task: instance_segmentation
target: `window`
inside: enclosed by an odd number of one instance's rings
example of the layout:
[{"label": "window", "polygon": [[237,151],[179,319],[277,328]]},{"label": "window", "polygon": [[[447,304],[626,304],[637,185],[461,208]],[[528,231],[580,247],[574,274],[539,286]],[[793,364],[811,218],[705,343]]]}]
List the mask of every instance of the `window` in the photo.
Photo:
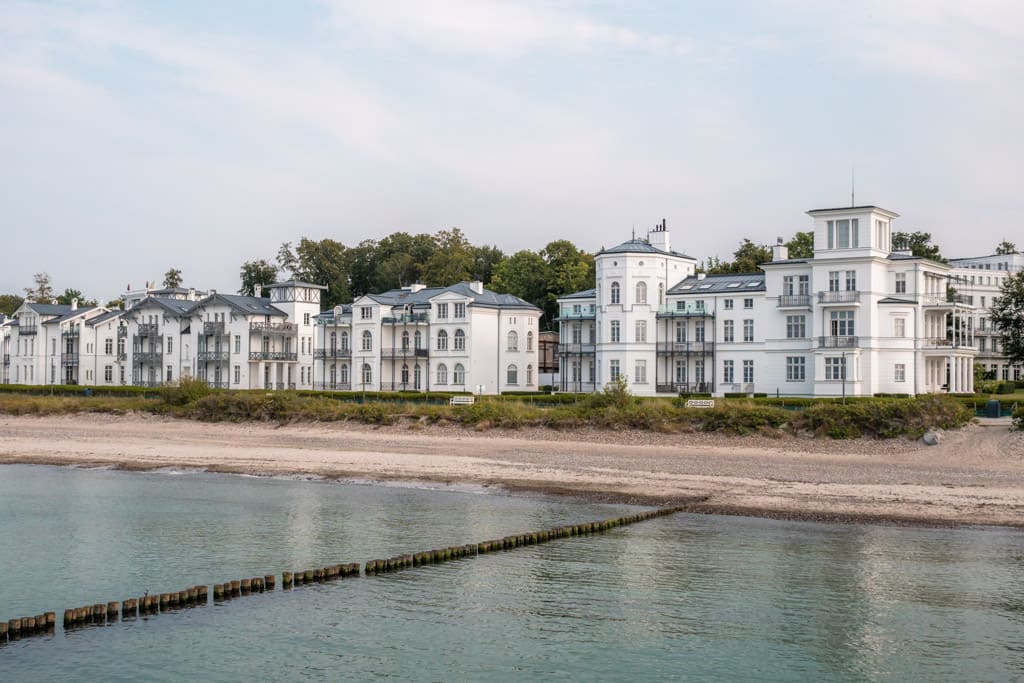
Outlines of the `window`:
[{"label": "window", "polygon": [[241,335],[235,335],[234,342],[234,352],[237,354],[241,353]]},{"label": "window", "polygon": [[802,315],[786,315],[786,334],[788,339],[801,339],[806,337],[806,316]]},{"label": "window", "polygon": [[347,331],[343,331],[341,335],[341,349],[345,351],[349,351],[349,335]]},{"label": "window", "polygon": [[677,360],[675,363],[675,381],[678,383],[685,383],[687,374],[685,361],[681,360]]},{"label": "window", "polygon": [[410,336],[408,331],[403,331],[401,337],[401,349],[406,352],[410,347]]},{"label": "window", "polygon": [[752,309],[753,307],[753,299],[751,298],[745,298],[744,301],[744,309]]},{"label": "window", "polygon": [[610,381],[614,382],[617,381],[621,373],[620,370],[620,364],[618,360],[611,360],[609,363],[609,375]]},{"label": "window", "polygon": [[407,364],[403,364],[400,371],[400,380],[401,384],[406,385],[409,383],[409,367]]},{"label": "window", "polygon": [[806,375],[806,359],[801,356],[795,357],[786,357],[786,381],[805,381]]},{"label": "window", "polygon": [[240,366],[235,364],[234,369],[234,382],[236,385],[240,383],[241,380],[240,375]]},{"label": "window", "polygon": [[510,330],[507,335],[507,351],[518,351],[518,333],[514,330]]},{"label": "window", "polygon": [[744,342],[754,342],[754,323],[753,319],[745,319],[743,326],[743,338]]},{"label": "window", "polygon": [[734,300],[732,299],[724,299],[723,304],[725,310],[732,310],[734,306]]},{"label": "window", "polygon": [[620,286],[618,282],[612,282],[610,288],[610,304],[620,304]]},{"label": "window", "polygon": [[532,331],[528,331],[527,336],[527,340],[526,351],[531,353],[534,349],[534,335]]},{"label": "window", "polygon": [[829,277],[829,287],[828,291],[833,292],[840,291],[840,271],[829,271],[828,275]]},{"label": "window", "polygon": [[658,283],[658,306],[662,305],[664,302],[664,290],[665,286],[664,283]]},{"label": "window", "polygon": [[825,379],[833,381],[845,379],[845,358],[841,357],[827,357],[825,360]]},{"label": "window", "polygon": [[518,370],[516,364],[510,364],[507,368],[507,385],[518,385]]},{"label": "window", "polygon": [[168,382],[172,382],[173,380],[173,367],[174,366],[168,365],[166,369],[166,381]]},{"label": "window", "polygon": [[696,360],[694,365],[695,373],[695,381],[698,383],[704,383],[705,379],[705,375],[704,368],[705,370],[704,360]]},{"label": "window", "polygon": [[372,307],[368,306],[360,307],[360,316],[362,320],[368,320],[372,319]]},{"label": "window", "polygon": [[465,334],[463,330],[457,329],[454,334],[454,350],[461,351],[465,349]]},{"label": "window", "polygon": [[895,284],[894,291],[897,293],[906,293],[906,273],[895,273]]},{"label": "window", "polygon": [[983,337],[979,337],[978,341],[979,343],[979,351],[983,351],[982,352],[986,351],[986,339]]},{"label": "window", "polygon": [[647,286],[645,282],[638,282],[635,287],[635,304],[647,304]]},{"label": "window", "polygon": [[854,318],[854,311],[830,311],[830,332],[831,336],[851,337],[855,335]]},{"label": "window", "polygon": [[104,351],[105,355],[113,355],[113,338],[106,338],[104,344]]},{"label": "window", "polygon": [[372,343],[372,333],[366,329],[362,334],[362,347],[361,347],[363,351],[372,351],[373,348]]},{"label": "window", "polygon": [[424,348],[423,343],[423,336],[421,331],[417,330],[414,334],[414,349],[420,349]]},{"label": "window", "polygon": [[448,303],[438,303],[437,306],[437,319],[448,319]]},{"label": "window", "polygon": [[640,343],[645,343],[647,340],[647,321],[635,321],[635,342]]},{"label": "window", "polygon": [[303,324],[308,326],[309,324],[310,326],[310,312],[309,314],[308,312],[303,314]]},{"label": "window", "polygon": [[899,382],[906,382],[906,365],[902,363],[898,363],[894,365],[894,381]]},{"label": "window", "polygon": [[734,342],[734,321],[730,320],[726,320],[723,324],[723,342]]},{"label": "window", "polygon": [[532,364],[528,364],[526,370],[526,385],[531,387],[534,383],[533,378],[533,368]]},{"label": "window", "polygon": [[856,248],[858,245],[858,231],[859,219],[842,219],[842,220],[827,221],[827,244],[829,249],[839,248],[837,249]]},{"label": "window", "polygon": [[686,342],[687,338],[687,334],[686,323],[683,321],[676,321],[675,326],[675,343],[682,343]]},{"label": "window", "polygon": [[894,336],[901,338],[906,336],[906,319],[901,317],[893,319],[894,327]]},{"label": "window", "polygon": [[361,375],[363,384],[372,384],[372,369],[369,363],[364,363],[362,366],[362,371]]},{"label": "window", "polygon": [[463,302],[458,302],[454,304],[454,317],[457,319],[464,319],[466,316],[466,304]]},{"label": "window", "polygon": [[621,325],[620,321],[615,320],[610,322],[610,342],[620,342],[621,338]]},{"label": "window", "polygon": [[809,284],[809,275],[800,275],[798,278],[798,290],[797,294],[805,296],[809,294],[810,289]]},{"label": "window", "polygon": [[106,383],[113,383],[113,365],[105,365],[104,368],[104,379]]},{"label": "window", "polygon": [[635,360],[634,377],[634,383],[641,384],[646,384],[646,360]]},{"label": "window", "polygon": [[852,270],[846,270],[845,273],[845,291],[856,291],[856,271]]},{"label": "window", "polygon": [[580,324],[574,324],[571,329],[571,340],[573,344],[580,344],[582,339],[582,332]]},{"label": "window", "polygon": [[753,360],[743,360],[743,383],[754,383],[754,364]]},{"label": "window", "polygon": [[725,360],[723,363],[723,382],[727,384],[731,384],[735,382],[734,367],[734,360]]},{"label": "window", "polygon": [[443,330],[439,330],[437,337],[437,350],[448,350],[448,336],[447,331]]},{"label": "window", "polygon": [[695,323],[695,342],[705,342],[705,320],[696,320]]}]

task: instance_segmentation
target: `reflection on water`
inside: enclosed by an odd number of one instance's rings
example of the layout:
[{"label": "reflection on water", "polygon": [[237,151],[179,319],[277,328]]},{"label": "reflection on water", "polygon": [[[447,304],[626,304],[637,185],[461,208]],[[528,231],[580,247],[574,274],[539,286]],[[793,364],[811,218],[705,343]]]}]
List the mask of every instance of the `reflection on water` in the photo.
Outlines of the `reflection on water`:
[{"label": "reflection on water", "polygon": [[[103,678],[114,680],[335,680],[370,676],[431,680],[1016,680],[1024,676],[1024,536],[1010,530],[943,530],[821,525],[748,519],[676,515],[585,538],[575,538],[395,574],[274,592],[160,617],[9,643],[0,648],[0,680]],[[25,578],[0,582],[1,618],[203,583],[342,561],[356,561],[621,514],[623,506],[592,505],[557,499],[194,474],[142,474],[17,466],[0,468],[0,576]]]}]

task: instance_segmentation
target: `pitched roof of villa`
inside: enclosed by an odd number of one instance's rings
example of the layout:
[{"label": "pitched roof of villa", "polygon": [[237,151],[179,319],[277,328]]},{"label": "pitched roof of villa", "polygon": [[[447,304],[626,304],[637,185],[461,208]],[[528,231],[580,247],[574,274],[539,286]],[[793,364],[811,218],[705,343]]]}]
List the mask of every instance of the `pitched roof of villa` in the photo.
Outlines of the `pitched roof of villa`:
[{"label": "pitched roof of villa", "polygon": [[762,292],[766,290],[764,273],[750,273],[746,274],[724,274],[708,275],[704,277],[690,276],[684,279],[669,289],[667,293],[672,294],[738,293],[745,292]]},{"label": "pitched roof of villa", "polygon": [[694,257],[675,251],[665,251],[657,248],[651,245],[648,240],[639,238],[633,238],[613,247],[601,250],[597,254],[634,253],[647,253],[677,257],[697,261]]}]

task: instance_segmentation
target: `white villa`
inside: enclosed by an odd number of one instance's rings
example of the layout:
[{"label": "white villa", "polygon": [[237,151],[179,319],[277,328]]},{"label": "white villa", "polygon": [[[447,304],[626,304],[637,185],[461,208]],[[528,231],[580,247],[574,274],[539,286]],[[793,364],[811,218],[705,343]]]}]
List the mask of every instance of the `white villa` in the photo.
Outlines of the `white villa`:
[{"label": "white villa", "polygon": [[643,239],[634,239],[596,254],[596,288],[560,297],[560,391],[593,391],[624,374],[634,394],[645,395],[691,392],[820,396],[973,392],[974,360],[984,361],[992,376],[1019,379],[1020,368],[1011,368],[998,353],[985,313],[1005,276],[1024,265],[1022,255],[957,259],[947,265],[911,255],[892,243],[894,213],[874,206],[813,210],[814,258],[791,260],[781,243],[773,248],[773,260],[760,265],[760,273],[706,276],[695,273],[696,259],[672,250],[664,221]]}]

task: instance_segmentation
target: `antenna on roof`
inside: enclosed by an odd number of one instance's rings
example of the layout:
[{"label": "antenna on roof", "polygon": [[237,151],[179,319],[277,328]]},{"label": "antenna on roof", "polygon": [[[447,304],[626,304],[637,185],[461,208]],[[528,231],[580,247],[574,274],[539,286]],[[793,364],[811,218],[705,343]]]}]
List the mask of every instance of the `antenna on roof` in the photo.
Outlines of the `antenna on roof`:
[{"label": "antenna on roof", "polygon": [[632,239],[635,240],[636,238],[635,228],[635,224],[633,224],[632,229]]},{"label": "antenna on roof", "polygon": [[853,165],[851,165],[851,208],[856,206],[855,201],[855,169]]}]

